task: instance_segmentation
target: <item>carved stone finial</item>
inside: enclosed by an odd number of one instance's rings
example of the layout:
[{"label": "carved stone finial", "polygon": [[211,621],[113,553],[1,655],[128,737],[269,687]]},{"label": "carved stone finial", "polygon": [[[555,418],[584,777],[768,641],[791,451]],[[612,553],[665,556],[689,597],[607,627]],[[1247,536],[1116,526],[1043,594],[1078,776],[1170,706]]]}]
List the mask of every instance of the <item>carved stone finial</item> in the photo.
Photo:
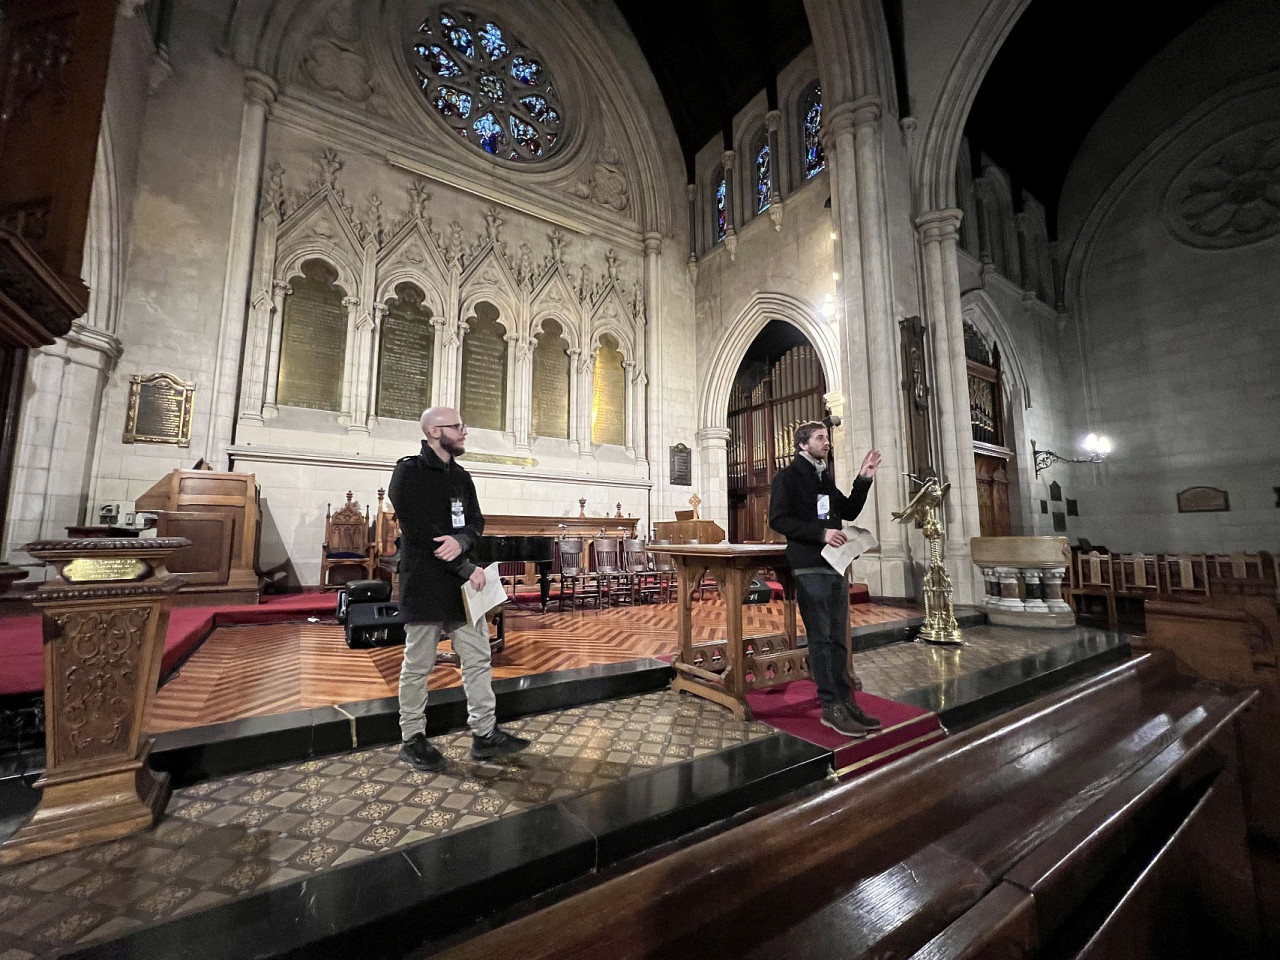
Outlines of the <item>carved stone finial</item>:
[{"label": "carved stone finial", "polygon": [[619,259],[614,250],[610,248],[607,253],[605,258],[608,265],[608,275],[610,279],[617,280],[618,276],[618,267]]},{"label": "carved stone finial", "polygon": [[408,190],[410,197],[410,213],[412,217],[423,220],[427,220],[427,205],[431,198],[431,194],[425,181],[415,180],[409,185]]},{"label": "carved stone finial", "polygon": [[498,208],[492,207],[485,213],[486,229],[486,238],[496,246],[501,243],[501,228],[504,222],[503,218],[499,214]]},{"label": "carved stone finial", "polygon": [[580,511],[579,518],[585,518],[585,508],[587,503],[586,498],[580,498],[579,501]]},{"label": "carved stone finial", "polygon": [[335,188],[337,175],[343,164],[337,153],[331,148],[324,148],[319,155],[318,163],[321,168],[323,183],[331,189]]},{"label": "carved stone finial", "polygon": [[549,240],[551,248],[551,258],[553,263],[562,263],[565,244],[565,237],[559,229],[554,229],[549,236]]}]

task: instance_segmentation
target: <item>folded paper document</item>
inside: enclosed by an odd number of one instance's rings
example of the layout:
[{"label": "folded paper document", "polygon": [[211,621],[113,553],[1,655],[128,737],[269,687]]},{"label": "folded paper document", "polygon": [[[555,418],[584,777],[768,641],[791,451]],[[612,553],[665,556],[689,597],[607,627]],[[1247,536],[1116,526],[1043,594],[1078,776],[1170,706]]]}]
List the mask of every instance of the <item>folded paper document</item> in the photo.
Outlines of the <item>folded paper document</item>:
[{"label": "folded paper document", "polygon": [[488,612],[503,604],[507,598],[500,579],[498,563],[495,562],[484,568],[486,579],[485,587],[481,590],[476,590],[468,580],[462,584],[462,593],[468,621],[474,626],[479,624]]},{"label": "folded paper document", "polygon": [[845,544],[839,547],[828,545],[823,548],[822,556],[838,573],[845,574],[853,560],[877,545],[877,540],[870,532],[851,523],[843,523],[843,531],[848,539]]}]

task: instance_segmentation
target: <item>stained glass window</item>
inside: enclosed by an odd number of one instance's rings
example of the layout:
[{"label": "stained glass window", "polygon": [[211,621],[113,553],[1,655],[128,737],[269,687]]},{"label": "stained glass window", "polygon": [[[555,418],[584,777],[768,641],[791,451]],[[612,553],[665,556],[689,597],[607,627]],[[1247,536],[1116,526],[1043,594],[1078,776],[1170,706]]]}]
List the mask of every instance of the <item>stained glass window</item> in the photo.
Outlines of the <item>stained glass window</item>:
[{"label": "stained glass window", "polygon": [[804,147],[803,163],[805,177],[810,178],[825,168],[825,155],[819,137],[822,113],[822,94],[820,85],[815,84],[802,101],[802,140]]},{"label": "stained glass window", "polygon": [[717,170],[715,181],[714,208],[714,243],[718,243],[726,238],[727,227],[726,179],[723,168]]},{"label": "stained glass window", "polygon": [[506,160],[529,161],[546,158],[563,138],[563,113],[552,84],[550,71],[537,53],[523,44],[493,17],[445,4],[426,17],[408,47],[410,61],[425,95],[434,110],[462,139],[488,154]]},{"label": "stained glass window", "polygon": [[771,151],[767,138],[759,138],[756,143],[753,162],[754,174],[755,210],[758,214],[767,209],[771,202],[771,170],[772,160]]}]

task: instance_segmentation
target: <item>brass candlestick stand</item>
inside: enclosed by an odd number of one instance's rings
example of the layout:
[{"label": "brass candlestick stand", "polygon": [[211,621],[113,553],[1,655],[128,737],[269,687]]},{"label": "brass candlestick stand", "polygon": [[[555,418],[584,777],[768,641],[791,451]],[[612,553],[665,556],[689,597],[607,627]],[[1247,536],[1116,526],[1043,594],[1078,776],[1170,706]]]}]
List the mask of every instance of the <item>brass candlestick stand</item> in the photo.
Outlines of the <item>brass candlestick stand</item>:
[{"label": "brass candlestick stand", "polygon": [[953,586],[943,563],[942,540],[945,535],[938,511],[950,488],[950,483],[941,484],[935,477],[920,478],[908,475],[921,486],[915,497],[903,511],[891,514],[897,522],[921,521],[923,534],[930,546],[930,558],[923,585],[925,620],[916,638],[917,642],[926,642],[950,645],[963,645],[965,641],[954,616],[953,597]]}]

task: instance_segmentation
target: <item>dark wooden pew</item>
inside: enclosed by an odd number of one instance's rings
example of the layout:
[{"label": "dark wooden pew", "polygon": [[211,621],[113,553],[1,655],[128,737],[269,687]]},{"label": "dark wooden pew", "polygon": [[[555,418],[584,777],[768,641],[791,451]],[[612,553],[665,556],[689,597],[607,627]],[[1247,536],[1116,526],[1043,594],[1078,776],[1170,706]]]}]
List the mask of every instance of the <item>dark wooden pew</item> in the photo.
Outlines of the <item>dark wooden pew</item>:
[{"label": "dark wooden pew", "polygon": [[1117,957],[1220,956],[1249,956],[1257,947],[1256,899],[1246,845],[1237,757],[1237,722],[1255,693],[1223,691],[1177,676],[1168,656],[1148,653],[1107,673],[936,745],[903,762],[777,810],[538,910],[437,954],[455,960],[500,957],[624,960],[646,957],[824,958]]}]

